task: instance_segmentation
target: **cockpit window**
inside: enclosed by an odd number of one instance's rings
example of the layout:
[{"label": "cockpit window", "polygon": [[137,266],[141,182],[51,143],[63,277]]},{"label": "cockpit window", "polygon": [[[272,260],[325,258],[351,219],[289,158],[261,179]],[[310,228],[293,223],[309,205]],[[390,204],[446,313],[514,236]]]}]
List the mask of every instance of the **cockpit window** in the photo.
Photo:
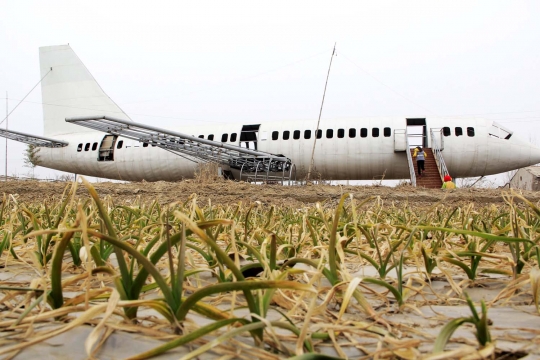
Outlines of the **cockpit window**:
[{"label": "cockpit window", "polygon": [[495,122],[493,122],[493,123],[489,130],[489,134],[490,136],[502,139],[506,139],[506,140],[510,139],[513,134],[513,132],[499,124]]}]

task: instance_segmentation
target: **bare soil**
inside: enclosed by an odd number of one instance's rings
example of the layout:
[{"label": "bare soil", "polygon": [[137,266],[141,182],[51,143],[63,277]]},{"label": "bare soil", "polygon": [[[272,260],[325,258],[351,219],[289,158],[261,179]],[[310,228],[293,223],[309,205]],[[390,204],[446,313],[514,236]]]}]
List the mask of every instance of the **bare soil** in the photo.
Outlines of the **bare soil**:
[{"label": "bare soil", "polygon": [[[502,204],[504,200],[502,195],[509,192],[509,189],[486,189],[470,188],[451,190],[416,188],[408,185],[395,187],[379,186],[358,186],[304,185],[299,186],[261,185],[223,180],[207,183],[194,180],[186,180],[179,182],[140,182],[124,183],[102,182],[93,184],[101,197],[111,196],[117,203],[127,204],[140,200],[147,202],[156,200],[162,204],[187,200],[195,194],[199,203],[203,205],[210,201],[215,204],[247,203],[257,201],[269,205],[303,206],[319,202],[332,204],[339,200],[343,193],[352,193],[357,200],[378,195],[387,205],[407,203],[410,207],[425,207],[441,201],[450,206],[472,202],[480,206],[488,204]],[[61,197],[69,182],[51,182],[24,180],[9,180],[5,182],[0,180],[0,194],[12,195],[22,202],[53,201]],[[532,202],[540,201],[540,192],[517,190]],[[88,193],[84,186],[79,185],[77,194],[85,197]]]}]

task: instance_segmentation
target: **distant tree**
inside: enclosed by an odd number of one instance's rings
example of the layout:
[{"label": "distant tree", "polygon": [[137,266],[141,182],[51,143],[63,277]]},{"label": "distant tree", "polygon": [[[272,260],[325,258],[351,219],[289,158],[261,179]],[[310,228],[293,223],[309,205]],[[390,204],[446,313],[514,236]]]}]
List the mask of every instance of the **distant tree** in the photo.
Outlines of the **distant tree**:
[{"label": "distant tree", "polygon": [[30,168],[32,172],[32,178],[34,177],[34,173],[35,167],[39,165],[40,161],[39,151],[40,149],[34,145],[29,144],[26,149],[24,153],[24,159],[23,157],[24,167]]}]

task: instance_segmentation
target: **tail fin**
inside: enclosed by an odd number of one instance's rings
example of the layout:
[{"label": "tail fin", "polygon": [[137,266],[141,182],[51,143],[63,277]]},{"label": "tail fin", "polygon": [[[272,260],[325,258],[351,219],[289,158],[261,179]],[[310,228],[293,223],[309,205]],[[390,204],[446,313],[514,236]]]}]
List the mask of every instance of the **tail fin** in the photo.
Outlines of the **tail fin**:
[{"label": "tail fin", "polygon": [[41,84],[44,121],[44,136],[58,135],[77,132],[95,132],[93,130],[65,122],[65,118],[79,116],[97,116],[106,115],[126,120],[130,120],[128,116],[102,89],[88,70],[69,45],[43,47],[39,48],[41,77],[44,78]]}]

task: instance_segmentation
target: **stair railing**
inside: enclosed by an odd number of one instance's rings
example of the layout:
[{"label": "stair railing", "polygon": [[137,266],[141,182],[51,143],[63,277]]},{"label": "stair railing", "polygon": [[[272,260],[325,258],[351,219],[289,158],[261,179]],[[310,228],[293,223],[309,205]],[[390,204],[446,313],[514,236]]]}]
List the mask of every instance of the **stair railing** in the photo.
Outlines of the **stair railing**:
[{"label": "stair railing", "polygon": [[437,134],[441,137],[442,133],[442,129],[435,130],[430,128],[431,140],[431,144],[432,150],[438,169],[441,179],[444,183],[444,177],[449,174],[443,157],[441,148],[437,139]]},{"label": "stair railing", "polygon": [[406,146],[407,152],[406,150],[410,176],[412,186],[416,187],[416,178],[415,171],[412,158],[410,146],[409,141],[407,134],[406,133],[405,139],[406,137]]}]

